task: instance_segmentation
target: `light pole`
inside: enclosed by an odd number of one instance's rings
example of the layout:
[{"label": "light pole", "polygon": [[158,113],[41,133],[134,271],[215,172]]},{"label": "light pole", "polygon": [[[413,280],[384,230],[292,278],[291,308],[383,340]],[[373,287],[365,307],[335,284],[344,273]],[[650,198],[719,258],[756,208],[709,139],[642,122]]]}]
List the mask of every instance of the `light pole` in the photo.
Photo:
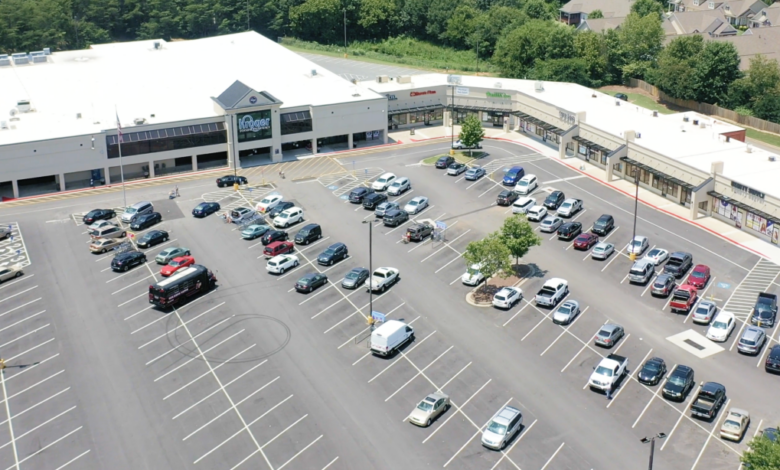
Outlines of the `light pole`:
[{"label": "light pole", "polygon": [[640,441],[645,444],[650,442],[650,453],[648,470],[652,470],[653,466],[654,448],[654,443],[655,439],[662,439],[667,436],[665,433],[661,432],[654,436],[649,438],[647,437],[642,438]]},{"label": "light pole", "polygon": [[343,16],[344,36],[344,46],[345,52],[344,50],[345,58],[347,55],[347,39],[346,18],[346,10],[344,7],[343,12]]},{"label": "light pole", "polygon": [[639,181],[639,174],[640,170],[638,166],[634,166],[634,173],[636,190],[635,193],[635,205],[633,225],[633,233],[631,241],[629,246],[631,250],[630,257],[631,261],[634,261],[636,258],[636,254],[634,251],[633,243],[636,236],[636,227],[637,219],[638,203]]},{"label": "light pole", "polygon": [[371,330],[372,332],[374,328],[373,313],[373,289],[371,284],[371,280],[373,272],[372,261],[372,230],[374,223],[378,221],[378,218],[373,220],[365,221],[361,222],[369,225],[369,275],[368,279],[369,297],[369,307],[370,313],[367,319],[370,325]]}]

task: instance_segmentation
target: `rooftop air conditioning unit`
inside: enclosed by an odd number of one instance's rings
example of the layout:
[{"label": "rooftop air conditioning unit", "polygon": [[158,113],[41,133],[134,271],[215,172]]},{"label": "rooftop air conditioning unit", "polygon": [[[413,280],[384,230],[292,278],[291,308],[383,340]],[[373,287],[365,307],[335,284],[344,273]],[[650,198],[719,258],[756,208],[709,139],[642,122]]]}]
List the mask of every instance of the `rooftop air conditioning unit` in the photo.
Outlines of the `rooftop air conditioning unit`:
[{"label": "rooftop air conditioning unit", "polygon": [[145,118],[135,118],[134,120],[134,124],[136,125],[140,125],[145,124],[146,120]]},{"label": "rooftop air conditioning unit", "polygon": [[535,84],[535,91],[538,92],[543,92],[544,90],[544,86],[542,81],[536,81]]},{"label": "rooftop air conditioning unit", "polygon": [[701,123],[700,121],[699,127],[702,128],[706,128],[706,123],[702,121]]},{"label": "rooftop air conditioning unit", "polygon": [[689,118],[688,116],[684,116],[683,119],[684,122],[689,122]]},{"label": "rooftop air conditioning unit", "polygon": [[26,113],[31,111],[32,109],[31,104],[29,100],[19,100],[17,103],[17,108],[19,112]]},{"label": "rooftop air conditioning unit", "polygon": [[641,138],[641,133],[637,132],[636,134],[636,138],[638,139]]},{"label": "rooftop air conditioning unit", "polygon": [[156,40],[153,44],[154,49],[157,50],[161,49],[161,42],[157,41]]},{"label": "rooftop air conditioning unit", "polygon": [[776,156],[770,155],[769,157],[768,155],[768,160],[771,162],[775,162],[776,160]]},{"label": "rooftop air conditioning unit", "polygon": [[9,127],[7,121],[0,121],[0,130],[7,130]]},{"label": "rooftop air conditioning unit", "polygon": [[592,98],[597,98],[597,94],[595,92],[593,93],[592,94]]},{"label": "rooftop air conditioning unit", "polygon": [[748,153],[752,153],[752,148],[750,144],[749,143],[746,147],[746,152]]},{"label": "rooftop air conditioning unit", "polygon": [[658,113],[657,111],[653,111],[653,117],[658,117]]},{"label": "rooftop air conditioning unit", "polygon": [[311,69],[311,76],[316,76],[317,74],[317,70],[315,69]]},{"label": "rooftop air conditioning unit", "polygon": [[376,82],[379,83],[385,83],[389,82],[389,77],[386,75],[378,75],[376,78]]},{"label": "rooftop air conditioning unit", "polygon": [[694,119],[693,121],[693,125],[695,125],[695,126],[699,124],[699,120],[698,119]]},{"label": "rooftop air conditioning unit", "polygon": [[76,115],[76,119],[80,119],[82,118],[82,114],[81,113],[77,113]]},{"label": "rooftop air conditioning unit", "polygon": [[51,49],[49,48],[44,48],[43,51],[45,55],[51,55]]},{"label": "rooftop air conditioning unit", "polygon": [[411,76],[407,75],[403,75],[405,76],[398,76],[396,79],[397,82],[402,84],[411,83]]}]

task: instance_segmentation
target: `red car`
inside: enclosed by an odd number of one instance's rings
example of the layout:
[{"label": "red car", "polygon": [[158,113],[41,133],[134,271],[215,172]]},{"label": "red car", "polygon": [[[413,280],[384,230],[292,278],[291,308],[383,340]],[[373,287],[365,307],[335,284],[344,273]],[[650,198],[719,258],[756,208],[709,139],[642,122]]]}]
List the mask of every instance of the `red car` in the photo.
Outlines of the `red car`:
[{"label": "red car", "polygon": [[168,265],[163,266],[160,273],[164,278],[170,276],[180,269],[191,265],[195,263],[194,257],[190,256],[184,256],[180,257],[177,257],[170,261]]},{"label": "red car", "polygon": [[266,246],[263,252],[266,258],[272,258],[278,255],[289,253],[294,251],[294,243],[289,241],[279,241],[270,243]]},{"label": "red car", "polygon": [[592,233],[587,232],[579,235],[574,241],[573,246],[575,249],[586,250],[590,249],[594,245],[599,242],[599,237]]},{"label": "red car", "polygon": [[697,289],[701,289],[705,287],[709,281],[711,276],[710,269],[708,266],[701,264],[695,266],[690,274],[686,283],[697,288]]}]

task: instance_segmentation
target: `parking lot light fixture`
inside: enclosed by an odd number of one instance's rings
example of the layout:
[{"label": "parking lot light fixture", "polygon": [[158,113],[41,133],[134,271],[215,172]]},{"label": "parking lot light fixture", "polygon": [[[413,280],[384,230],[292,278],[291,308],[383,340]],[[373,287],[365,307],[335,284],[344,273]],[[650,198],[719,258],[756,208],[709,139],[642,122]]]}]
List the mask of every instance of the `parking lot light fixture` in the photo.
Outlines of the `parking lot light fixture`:
[{"label": "parking lot light fixture", "polygon": [[635,166],[634,168],[635,190],[635,204],[633,226],[633,233],[630,244],[631,251],[630,256],[631,261],[635,261],[637,256],[633,248],[633,242],[636,236],[636,227],[637,219],[638,203],[639,181],[639,168]]},{"label": "parking lot light fixture", "polygon": [[373,305],[373,291],[371,283],[372,273],[373,275],[372,256],[372,229],[375,221],[376,222],[380,220],[376,218],[372,220],[365,220],[361,223],[369,225],[369,276],[367,281],[369,290],[369,312],[368,319],[370,326],[372,332],[374,329],[374,322],[372,321]]},{"label": "parking lot light fixture", "polygon": [[667,436],[665,433],[661,432],[654,436],[649,438],[644,436],[640,441],[645,444],[650,443],[650,453],[648,470],[652,470],[653,466],[654,448],[654,443],[655,439],[662,439]]}]

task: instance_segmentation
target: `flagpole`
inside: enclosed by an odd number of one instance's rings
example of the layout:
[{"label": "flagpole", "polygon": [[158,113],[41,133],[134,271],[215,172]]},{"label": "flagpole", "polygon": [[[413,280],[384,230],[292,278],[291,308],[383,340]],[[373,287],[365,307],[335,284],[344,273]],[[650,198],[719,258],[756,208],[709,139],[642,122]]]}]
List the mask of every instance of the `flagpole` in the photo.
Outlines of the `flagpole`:
[{"label": "flagpole", "polygon": [[120,175],[123,193],[124,207],[127,208],[127,204],[125,187],[125,183],[123,171],[122,154],[121,149],[121,145],[123,138],[121,129],[121,125],[118,116],[118,112],[116,112],[116,106],[115,110],[117,118],[118,145],[119,156],[120,170]]}]

